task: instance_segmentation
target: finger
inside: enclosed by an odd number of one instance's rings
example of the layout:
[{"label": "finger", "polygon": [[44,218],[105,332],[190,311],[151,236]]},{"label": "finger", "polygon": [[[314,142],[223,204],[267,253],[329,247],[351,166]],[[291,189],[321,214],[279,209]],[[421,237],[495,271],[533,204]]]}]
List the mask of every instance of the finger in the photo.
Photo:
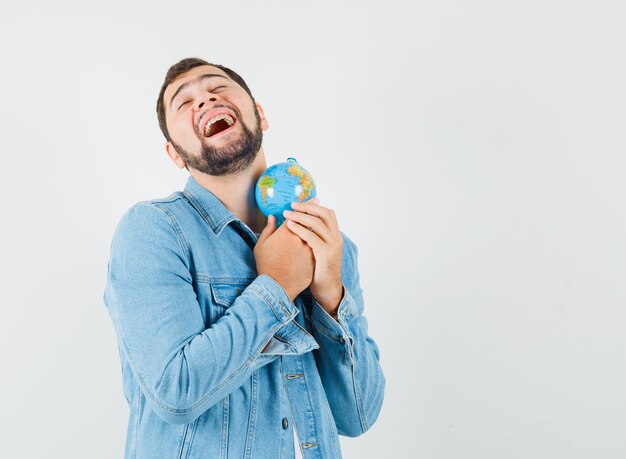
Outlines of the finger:
[{"label": "finger", "polygon": [[286,224],[287,224],[288,229],[297,235],[305,242],[310,246],[314,253],[322,253],[324,242],[313,232],[296,222],[292,220],[287,220]]},{"label": "finger", "polygon": [[263,229],[258,239],[258,242],[262,242],[274,233],[276,229],[275,222],[276,224],[276,219],[271,213],[268,217],[266,225]]},{"label": "finger", "polygon": [[310,201],[302,202],[297,201],[291,203],[291,207],[295,210],[319,217],[321,218],[329,229],[333,229],[338,232],[339,230],[339,226],[334,211],[311,202],[313,200],[308,200]]},{"label": "finger", "polygon": [[323,241],[327,242],[332,239],[332,235],[323,221],[319,217],[296,211],[296,212],[285,210],[282,214],[289,220],[296,221],[306,228],[318,235]]}]

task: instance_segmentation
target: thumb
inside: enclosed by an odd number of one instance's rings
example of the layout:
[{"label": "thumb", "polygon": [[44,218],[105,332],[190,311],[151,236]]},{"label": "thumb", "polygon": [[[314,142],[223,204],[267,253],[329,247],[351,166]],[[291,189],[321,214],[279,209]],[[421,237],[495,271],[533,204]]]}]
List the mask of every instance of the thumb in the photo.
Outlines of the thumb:
[{"label": "thumb", "polygon": [[268,217],[266,225],[262,231],[257,242],[262,242],[266,240],[268,238],[275,232],[276,228],[275,223],[276,223],[276,219],[274,215],[270,214]]}]

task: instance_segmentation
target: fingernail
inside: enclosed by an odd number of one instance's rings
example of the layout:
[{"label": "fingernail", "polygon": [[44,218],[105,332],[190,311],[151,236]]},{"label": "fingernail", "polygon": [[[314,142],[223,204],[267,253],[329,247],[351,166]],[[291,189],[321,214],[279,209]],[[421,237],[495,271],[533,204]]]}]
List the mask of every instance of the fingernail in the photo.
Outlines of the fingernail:
[{"label": "fingernail", "polygon": [[282,212],[284,213],[282,214],[287,216],[293,213],[293,212],[289,210],[285,210]]}]

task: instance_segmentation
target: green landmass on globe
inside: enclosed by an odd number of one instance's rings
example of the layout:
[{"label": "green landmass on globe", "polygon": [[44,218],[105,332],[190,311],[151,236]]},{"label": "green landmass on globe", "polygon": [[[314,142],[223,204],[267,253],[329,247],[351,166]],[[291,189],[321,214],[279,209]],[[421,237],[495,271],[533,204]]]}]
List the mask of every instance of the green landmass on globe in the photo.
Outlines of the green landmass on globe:
[{"label": "green landmass on globe", "polygon": [[261,176],[258,185],[261,190],[261,194],[264,205],[267,201],[268,189],[273,187],[277,180],[275,178],[268,176]]}]

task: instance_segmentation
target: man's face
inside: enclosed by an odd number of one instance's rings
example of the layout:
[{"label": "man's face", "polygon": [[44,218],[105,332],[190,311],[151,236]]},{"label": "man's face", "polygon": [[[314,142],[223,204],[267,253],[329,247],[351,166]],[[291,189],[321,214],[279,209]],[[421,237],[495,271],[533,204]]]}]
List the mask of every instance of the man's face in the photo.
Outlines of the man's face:
[{"label": "man's face", "polygon": [[247,169],[254,160],[262,144],[262,131],[267,129],[268,125],[260,105],[254,104],[247,92],[220,69],[210,66],[200,66],[192,69],[170,84],[164,92],[164,100],[165,118],[171,140],[166,146],[169,155],[181,167],[187,166],[209,175],[218,176],[233,174]]}]

